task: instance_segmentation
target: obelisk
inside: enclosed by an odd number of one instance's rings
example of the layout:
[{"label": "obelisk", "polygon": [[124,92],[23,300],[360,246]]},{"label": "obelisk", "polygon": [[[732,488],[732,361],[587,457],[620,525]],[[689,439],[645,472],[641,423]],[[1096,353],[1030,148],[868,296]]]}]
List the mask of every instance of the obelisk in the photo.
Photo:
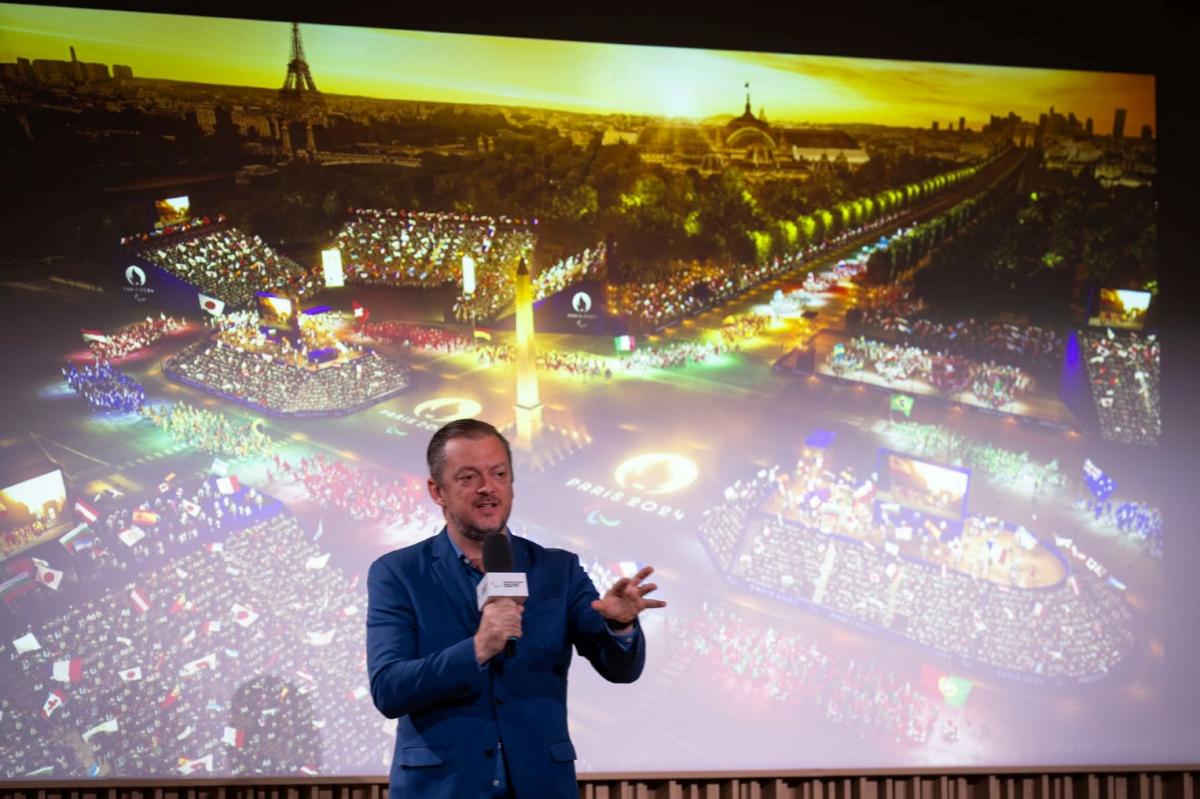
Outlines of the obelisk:
[{"label": "obelisk", "polygon": [[531,454],[542,427],[542,406],[539,395],[536,361],[535,336],[533,317],[533,292],[530,273],[523,257],[516,271],[515,311],[517,384],[515,409],[517,425],[516,448]]}]

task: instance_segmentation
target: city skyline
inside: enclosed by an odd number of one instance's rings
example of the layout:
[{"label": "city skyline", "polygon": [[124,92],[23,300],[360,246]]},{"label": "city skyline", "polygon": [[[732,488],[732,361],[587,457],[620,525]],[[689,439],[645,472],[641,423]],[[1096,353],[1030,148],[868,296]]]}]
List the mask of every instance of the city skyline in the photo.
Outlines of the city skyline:
[{"label": "city skyline", "polygon": [[[1142,75],[604,44],[301,24],[306,58],[322,93],[391,100],[532,107],[580,113],[645,115],[698,119],[739,113],[744,103],[743,85],[749,81],[753,112],[765,107],[768,120],[827,124],[878,124],[926,128],[933,120],[956,124],[960,116],[976,131],[994,114],[1013,112],[1032,122],[1050,108],[1094,120],[1095,134],[1111,133],[1115,108],[1126,108],[1126,133],[1148,124],[1157,132],[1153,76]],[[81,61],[128,64],[136,77],[272,89],[282,86],[290,47],[290,23],[0,4],[0,62],[19,58],[66,60],[73,45]],[[184,37],[192,43],[189,59],[180,59],[174,43]]]}]

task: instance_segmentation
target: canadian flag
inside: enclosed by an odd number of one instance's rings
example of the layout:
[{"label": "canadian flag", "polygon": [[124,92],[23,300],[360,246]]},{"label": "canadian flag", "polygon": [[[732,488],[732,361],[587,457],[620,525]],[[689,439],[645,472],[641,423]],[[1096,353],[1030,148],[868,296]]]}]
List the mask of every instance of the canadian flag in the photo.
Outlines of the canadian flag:
[{"label": "canadian flag", "polygon": [[248,627],[252,624],[259,618],[259,614],[246,607],[236,603],[231,607],[231,614],[235,622],[244,627]]},{"label": "canadian flag", "polygon": [[181,503],[181,507],[185,512],[194,517],[198,517],[201,513],[201,507],[195,503],[188,500],[183,500]]},{"label": "canadian flag", "polygon": [[127,682],[138,681],[142,679],[142,670],[140,666],[139,666],[121,671],[119,675],[123,682]]},{"label": "canadian flag", "polygon": [[37,558],[32,559],[37,568],[38,580],[44,585],[54,590],[58,590],[62,580],[64,572],[50,568],[47,562]]},{"label": "canadian flag", "polygon": [[139,587],[135,587],[130,594],[130,598],[135,608],[139,614],[145,613],[150,607],[150,601],[148,595]]},{"label": "canadian flag", "polygon": [[206,295],[202,293],[198,293],[198,298],[201,309],[214,316],[219,316],[223,314],[225,303],[218,299]]},{"label": "canadian flag", "polygon": [[55,711],[61,707],[65,702],[66,695],[61,691],[56,689],[49,693],[42,709],[42,714],[45,718],[49,719]]},{"label": "canadian flag", "polygon": [[238,748],[242,748],[244,741],[244,731],[236,728],[225,726],[221,741],[231,746]]},{"label": "canadian flag", "polygon": [[74,505],[74,509],[79,516],[86,520],[89,524],[95,522],[99,517],[99,511],[89,504],[82,500],[77,500]]},{"label": "canadian flag", "polygon": [[216,485],[219,491],[223,494],[234,494],[239,490],[240,486],[237,476],[229,476],[227,477],[221,477],[216,481]]},{"label": "canadian flag", "polygon": [[82,674],[82,659],[68,659],[66,660],[58,660],[53,663],[51,679],[57,681],[67,683],[78,682]]}]

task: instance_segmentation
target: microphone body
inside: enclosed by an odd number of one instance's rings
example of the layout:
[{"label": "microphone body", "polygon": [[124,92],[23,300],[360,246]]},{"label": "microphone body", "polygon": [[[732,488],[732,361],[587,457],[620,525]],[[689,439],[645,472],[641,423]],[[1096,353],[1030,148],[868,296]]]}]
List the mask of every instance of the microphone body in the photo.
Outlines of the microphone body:
[{"label": "microphone body", "polygon": [[[511,543],[504,532],[491,534],[484,540],[482,558],[485,573],[477,588],[477,605],[480,610],[491,600],[502,598],[508,598],[522,603],[528,596],[528,587],[525,573],[513,573],[513,561]],[[504,652],[510,658],[515,656],[517,639],[509,636]]]}]

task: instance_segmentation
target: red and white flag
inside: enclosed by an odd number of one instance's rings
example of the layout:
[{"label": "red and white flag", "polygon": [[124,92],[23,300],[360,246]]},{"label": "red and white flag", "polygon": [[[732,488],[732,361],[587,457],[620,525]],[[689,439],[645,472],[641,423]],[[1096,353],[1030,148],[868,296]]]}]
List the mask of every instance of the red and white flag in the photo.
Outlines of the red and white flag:
[{"label": "red and white flag", "polygon": [[101,331],[89,329],[81,329],[81,334],[84,340],[88,342],[93,342],[104,343],[110,341],[109,337],[102,333]]},{"label": "red and white flag", "polygon": [[123,682],[130,682],[142,680],[142,670],[140,666],[126,669],[118,673]]},{"label": "red and white flag", "polygon": [[243,627],[247,627],[251,625],[259,618],[259,614],[246,607],[236,603],[231,607],[231,613],[233,620]]},{"label": "red and white flag", "polygon": [[51,679],[57,681],[67,683],[77,682],[81,679],[82,671],[82,659],[74,659],[58,660],[53,663],[52,670]]},{"label": "red and white flag", "polygon": [[215,652],[200,658],[186,663],[180,671],[180,676],[184,677],[191,676],[203,670],[216,670],[217,666],[217,657]]},{"label": "red and white flag", "polygon": [[225,726],[221,741],[231,746],[238,748],[242,748],[244,741],[244,731],[236,728]]},{"label": "red and white flag", "polygon": [[42,709],[42,714],[45,718],[49,719],[55,711],[61,707],[65,702],[66,695],[61,691],[56,689],[49,693]]},{"label": "red and white flag", "polygon": [[182,637],[181,642],[184,646],[185,645],[189,644],[197,638],[197,633],[194,629]]},{"label": "red and white flag", "polygon": [[198,517],[201,513],[201,507],[195,503],[185,499],[181,501],[181,507],[185,512],[194,517]]},{"label": "red and white flag", "polygon": [[223,552],[224,546],[222,542],[216,542],[212,543],[206,544],[206,549],[208,552],[215,553]]},{"label": "red and white flag", "polygon": [[239,490],[240,486],[237,476],[229,476],[227,477],[221,477],[216,481],[216,485],[219,491],[223,494],[234,494]]},{"label": "red and white flag", "polygon": [[130,527],[119,534],[120,540],[131,548],[141,540],[146,537],[146,533],[142,529],[135,525],[131,525]]},{"label": "red and white flag", "polygon": [[222,623],[218,620],[209,620],[204,623],[203,630],[206,634],[210,634],[221,631]]},{"label": "red and white flag", "polygon": [[198,298],[201,309],[214,316],[219,316],[223,314],[225,303],[219,299],[208,296],[202,293],[198,293]]},{"label": "red and white flag", "polygon": [[47,587],[57,591],[63,578],[64,572],[50,568],[47,562],[37,558],[32,559],[37,568],[37,573],[39,582]]},{"label": "red and white flag", "polygon": [[189,775],[201,771],[206,771],[211,772],[213,767],[213,756],[211,753],[203,757],[193,760],[185,758],[180,758],[178,769],[183,775]]},{"label": "red and white flag", "polygon": [[77,500],[74,505],[75,512],[82,518],[90,524],[95,522],[100,516],[99,511],[83,500]]},{"label": "red and white flag", "polygon": [[140,614],[144,614],[150,607],[150,599],[143,589],[136,587],[130,592],[130,598],[136,611]]}]

